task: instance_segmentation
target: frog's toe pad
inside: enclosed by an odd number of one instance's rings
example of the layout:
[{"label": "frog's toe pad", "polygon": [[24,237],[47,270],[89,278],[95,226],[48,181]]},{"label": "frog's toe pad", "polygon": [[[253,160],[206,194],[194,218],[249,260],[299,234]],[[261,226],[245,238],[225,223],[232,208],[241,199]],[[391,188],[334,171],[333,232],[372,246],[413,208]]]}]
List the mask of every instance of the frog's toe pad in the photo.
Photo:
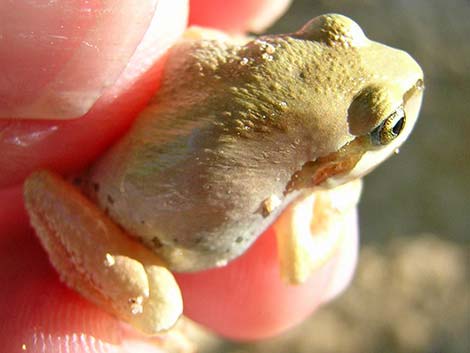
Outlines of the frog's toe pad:
[{"label": "frog's toe pad", "polygon": [[77,190],[57,175],[46,171],[40,171],[32,174],[26,181],[24,188],[25,204],[33,226],[52,263],[65,283],[102,308],[147,334],[154,334],[173,326],[181,314],[183,305],[180,290],[173,276],[159,259],[151,252],[129,237],[100,210]]}]

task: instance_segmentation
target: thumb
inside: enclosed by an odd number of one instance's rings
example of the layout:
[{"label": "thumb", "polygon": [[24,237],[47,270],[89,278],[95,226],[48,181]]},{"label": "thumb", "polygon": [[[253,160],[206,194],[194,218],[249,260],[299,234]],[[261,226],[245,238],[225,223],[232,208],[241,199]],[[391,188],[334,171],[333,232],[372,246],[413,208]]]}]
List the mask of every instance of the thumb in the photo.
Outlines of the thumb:
[{"label": "thumb", "polygon": [[5,83],[0,88],[4,101],[0,108],[0,116],[15,118],[74,118],[85,114],[101,95],[105,89],[114,83],[127,64],[142,40],[153,19],[158,1],[154,0],[142,0],[137,7],[134,0],[108,1],[67,1],[49,2],[46,6],[41,3],[16,1],[4,3],[1,14],[2,30],[2,42],[0,60],[0,66],[5,71],[3,76]]},{"label": "thumb", "polygon": [[[72,172],[81,169],[107,147],[112,141],[123,133],[157,88],[165,51],[182,33],[186,26],[187,0],[142,0],[137,7],[134,0],[116,1],[71,1],[67,0],[40,6],[35,2],[3,2],[0,17],[2,25],[2,38],[0,42],[0,98],[0,131],[0,188],[17,184],[38,167],[48,167],[62,173]],[[29,118],[58,119],[62,120],[24,120]],[[82,115],[80,119],[63,120]]]}]

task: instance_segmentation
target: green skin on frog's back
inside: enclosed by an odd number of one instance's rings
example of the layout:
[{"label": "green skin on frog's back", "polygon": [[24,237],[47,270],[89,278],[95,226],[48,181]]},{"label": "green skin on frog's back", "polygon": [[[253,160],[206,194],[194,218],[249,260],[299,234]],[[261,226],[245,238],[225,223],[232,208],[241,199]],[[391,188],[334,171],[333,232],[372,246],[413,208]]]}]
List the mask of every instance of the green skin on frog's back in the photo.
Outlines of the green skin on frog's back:
[{"label": "green skin on frog's back", "polygon": [[[170,51],[161,89],[124,138],[89,170],[90,183],[99,187],[89,193],[112,219],[166,260],[171,270],[193,271],[220,265],[242,254],[275,219],[286,205],[306,190],[317,187],[329,188],[362,176],[394,151],[408,136],[416,120],[422,95],[423,74],[418,64],[405,52],[368,40],[356,23],[341,15],[323,15],[312,20],[295,34],[264,36],[242,44],[236,42],[215,40],[183,40]],[[284,202],[269,214],[263,209],[264,201],[273,196]]]}]

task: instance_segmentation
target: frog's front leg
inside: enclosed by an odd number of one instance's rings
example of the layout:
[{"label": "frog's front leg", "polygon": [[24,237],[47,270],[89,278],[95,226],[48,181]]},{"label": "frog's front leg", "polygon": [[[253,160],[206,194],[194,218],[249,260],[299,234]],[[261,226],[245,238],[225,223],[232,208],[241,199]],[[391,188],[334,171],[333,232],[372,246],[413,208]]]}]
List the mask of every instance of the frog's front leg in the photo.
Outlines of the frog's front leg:
[{"label": "frog's front leg", "polygon": [[25,204],[36,232],[48,253],[50,260],[59,273],[63,281],[93,302],[145,333],[152,334],[168,329],[175,323],[181,314],[183,305],[180,290],[173,276],[158,257],[136,241],[131,239],[100,210],[71,185],[66,182],[59,176],[46,171],[41,171],[32,174],[25,182]]},{"label": "frog's front leg", "polygon": [[[290,284],[300,284],[304,282],[319,268],[327,262],[343,243],[347,241],[357,226],[355,218],[356,208],[360,197],[362,181],[358,179],[332,189],[315,191],[291,203],[284,211],[274,225],[277,238],[281,272],[283,279]],[[334,288],[330,291],[337,292]]]}]

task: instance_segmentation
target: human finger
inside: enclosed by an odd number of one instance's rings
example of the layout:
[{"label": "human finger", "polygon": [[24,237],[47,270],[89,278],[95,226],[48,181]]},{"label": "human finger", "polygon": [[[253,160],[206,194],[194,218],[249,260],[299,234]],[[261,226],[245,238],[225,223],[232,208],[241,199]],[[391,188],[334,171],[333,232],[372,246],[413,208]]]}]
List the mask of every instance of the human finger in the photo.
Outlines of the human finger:
[{"label": "human finger", "polygon": [[[110,39],[118,37],[130,27],[120,15],[121,26],[116,26],[110,18],[106,22],[111,28],[94,28],[99,38],[98,44],[103,44],[110,54],[98,57],[89,64],[78,67],[82,72],[70,72],[70,76],[62,77],[61,81],[69,80],[78,91],[83,83],[83,95],[90,91],[94,98],[82,99],[79,111],[86,112],[81,118],[70,120],[36,120],[0,119],[0,189],[20,183],[29,173],[40,167],[48,167],[62,173],[67,173],[81,169],[97,156],[128,128],[134,118],[157,89],[166,50],[182,33],[186,25],[187,2],[183,0],[173,1],[161,0],[154,10],[147,26],[136,20],[136,25],[141,31],[145,26],[145,32],[141,38],[135,34],[130,41],[114,46],[104,45],[107,34],[113,33]],[[95,65],[99,68],[113,61],[112,56],[113,49],[118,54],[121,50],[132,53],[123,67],[124,58],[119,60],[120,70],[117,77],[111,75],[101,76],[101,81],[93,78],[96,87],[91,89],[85,76],[91,79],[95,74]],[[41,76],[37,80],[55,80],[58,76],[50,74],[47,78]],[[64,65],[75,59],[72,55],[61,59]],[[23,79],[28,80],[27,74],[34,76],[34,71],[27,70]],[[31,85],[39,87],[46,83],[35,83],[33,77]],[[57,115],[42,114],[42,117],[57,118]],[[57,101],[52,101],[50,109],[56,109]],[[19,96],[11,101],[20,101],[27,98]],[[10,50],[18,55],[14,49],[9,49],[2,45],[2,50]],[[3,82],[4,89],[8,90],[9,82]],[[50,55],[43,59],[55,60]],[[139,12],[146,20],[148,16]],[[78,9],[71,7],[70,11]]]},{"label": "human finger", "polygon": [[237,1],[233,0],[226,1],[208,0],[190,0],[190,9],[189,24],[219,29],[229,33],[236,34],[250,32],[260,32],[269,26],[283,14],[291,3],[291,0],[263,0],[259,1],[247,0],[241,0]]}]

